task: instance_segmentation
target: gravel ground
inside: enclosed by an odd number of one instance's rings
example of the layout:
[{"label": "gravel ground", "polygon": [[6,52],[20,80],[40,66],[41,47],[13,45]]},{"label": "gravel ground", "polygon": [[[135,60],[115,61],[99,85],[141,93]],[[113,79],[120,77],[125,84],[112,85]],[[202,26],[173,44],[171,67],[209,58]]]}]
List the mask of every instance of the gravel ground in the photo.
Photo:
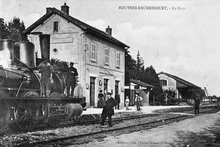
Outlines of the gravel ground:
[{"label": "gravel ground", "polygon": [[[109,136],[100,141],[94,139],[93,142],[89,142],[88,144],[78,145],[78,147],[108,147],[114,145],[114,147],[143,147],[141,146],[148,147],[185,147],[183,146],[192,147],[199,147],[216,146],[214,147],[220,146],[219,138],[220,126],[220,116],[219,118],[220,112],[212,114],[200,115],[193,118],[174,123],[167,125],[162,126],[148,130],[144,130],[137,132],[115,136]],[[72,145],[68,147],[73,147]]]},{"label": "gravel ground", "polygon": [[[13,134],[9,134],[2,136],[0,136],[0,145],[7,146],[19,145],[21,143],[29,143],[38,141],[49,140],[53,138],[57,138],[69,136],[76,135],[93,132],[109,129],[105,127],[101,129],[100,124],[93,124],[91,125],[84,125],[80,126],[76,125],[77,126],[61,127],[61,128],[45,130],[37,131],[23,133]],[[176,116],[176,114],[162,114],[160,115],[158,117],[158,115],[142,118],[135,120],[137,119],[134,119],[126,121],[119,122],[112,127],[114,128],[121,127],[127,125],[135,124],[143,122],[156,120],[158,119],[167,118],[167,116]],[[117,114],[119,118],[120,117],[131,116],[135,115],[136,117],[136,113],[121,113],[122,114]],[[84,115],[84,120],[90,119],[91,117],[90,115],[86,115],[89,117],[87,119]],[[98,117],[96,116],[92,116],[93,118]],[[139,112],[137,113],[138,115],[139,113]]]},{"label": "gravel ground", "polygon": [[[53,138],[62,137],[71,135],[75,135],[95,131],[99,131],[107,128],[101,128],[99,124],[92,125],[67,127],[54,129],[51,130],[39,131],[23,133],[0,136],[0,147],[1,145],[12,146],[18,144],[22,142],[31,142],[46,140]],[[119,146],[155,146],[155,145],[162,146],[168,145],[168,146],[172,145],[168,143],[173,142],[173,140],[167,142],[171,137],[166,138],[165,139],[162,135],[161,137],[159,132],[158,134],[152,133],[146,133],[145,135],[141,134],[139,135],[141,136],[136,138],[131,135],[129,139],[128,140],[130,141],[126,141],[123,139],[127,139],[127,137],[117,140],[117,138],[121,136],[119,136],[111,138],[113,136],[117,136],[115,135],[110,136],[109,145],[105,143],[107,139],[107,143],[109,138],[106,138],[100,140],[104,140],[104,142],[94,141],[88,144],[83,144],[82,146],[88,145],[89,146],[96,146],[100,144],[102,146],[109,146],[113,143]],[[150,120],[159,119],[157,118],[162,119],[163,117],[167,117],[167,114],[162,114],[158,116],[152,116],[147,118],[143,118],[138,120],[133,120],[127,121],[123,123],[118,123],[114,124],[113,128],[122,126],[126,124],[127,125],[136,123],[147,122]],[[126,116],[137,115],[137,112],[122,113],[118,112],[117,117]],[[90,116],[88,118],[84,116],[83,119],[88,120],[86,119],[97,118],[98,114]],[[169,131],[165,130],[166,134],[167,134],[166,137],[169,136],[175,136],[175,133],[172,134],[172,131],[171,131],[171,135]],[[174,128],[170,128],[170,130],[174,130],[179,127],[172,127]],[[194,129],[195,129],[195,127],[194,126],[187,130]],[[172,109],[175,113],[178,109]],[[168,116],[174,115],[178,115],[176,114],[168,114]],[[149,140],[147,140],[142,136],[146,136]],[[181,108],[181,110],[184,109],[190,109],[188,108]],[[177,141],[178,144],[181,141]],[[206,119],[209,120],[214,120],[212,119]],[[188,125],[189,127],[193,125]],[[143,133],[144,130],[140,132]],[[180,134],[182,133],[178,134],[176,135],[182,135]],[[165,111],[169,111],[167,110],[162,110]],[[159,131],[155,131],[156,133]],[[130,133],[129,135],[134,133]],[[165,134],[161,133],[161,135]],[[164,140],[166,140],[166,142],[163,141]],[[136,136],[135,133],[134,136]],[[202,115],[205,116],[207,115]],[[202,116],[197,116],[200,117]],[[150,129],[153,130],[155,129]],[[155,135],[156,137],[153,136]]]}]

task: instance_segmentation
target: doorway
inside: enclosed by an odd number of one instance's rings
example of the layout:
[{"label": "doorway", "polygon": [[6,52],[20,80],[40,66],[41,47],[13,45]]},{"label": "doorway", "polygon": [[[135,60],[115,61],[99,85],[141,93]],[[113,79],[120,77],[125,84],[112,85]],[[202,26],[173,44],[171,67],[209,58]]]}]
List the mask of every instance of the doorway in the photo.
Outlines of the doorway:
[{"label": "doorway", "polygon": [[115,83],[115,97],[118,93],[119,95],[119,81],[116,80]]},{"label": "doorway", "polygon": [[106,101],[106,98],[108,90],[108,83],[109,79],[104,79],[104,101]]},{"label": "doorway", "polygon": [[90,77],[90,106],[95,106],[95,82],[96,78],[94,77]]}]

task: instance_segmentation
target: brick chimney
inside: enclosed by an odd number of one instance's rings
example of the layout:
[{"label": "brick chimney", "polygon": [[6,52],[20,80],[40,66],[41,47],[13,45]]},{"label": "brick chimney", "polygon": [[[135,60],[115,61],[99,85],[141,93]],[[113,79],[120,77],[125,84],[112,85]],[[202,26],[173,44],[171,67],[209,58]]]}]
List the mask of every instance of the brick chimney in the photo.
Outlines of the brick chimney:
[{"label": "brick chimney", "polygon": [[48,7],[46,9],[46,13],[50,13],[53,9],[54,8]]},{"label": "brick chimney", "polygon": [[65,2],[63,6],[61,6],[61,11],[62,11],[68,15],[69,15],[69,6],[65,5],[67,4]]},{"label": "brick chimney", "polygon": [[110,28],[109,25],[107,29],[106,27],[106,33],[110,35],[111,37],[112,35],[112,28]]}]

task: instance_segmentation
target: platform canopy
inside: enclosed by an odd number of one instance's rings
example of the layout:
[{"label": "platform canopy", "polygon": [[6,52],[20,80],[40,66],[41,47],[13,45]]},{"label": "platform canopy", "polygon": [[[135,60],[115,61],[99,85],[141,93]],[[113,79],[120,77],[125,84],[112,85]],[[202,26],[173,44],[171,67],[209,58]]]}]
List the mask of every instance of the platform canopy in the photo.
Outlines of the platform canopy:
[{"label": "platform canopy", "polygon": [[142,87],[149,88],[153,88],[155,87],[147,83],[143,82],[139,80],[137,80],[131,79],[130,82]]}]

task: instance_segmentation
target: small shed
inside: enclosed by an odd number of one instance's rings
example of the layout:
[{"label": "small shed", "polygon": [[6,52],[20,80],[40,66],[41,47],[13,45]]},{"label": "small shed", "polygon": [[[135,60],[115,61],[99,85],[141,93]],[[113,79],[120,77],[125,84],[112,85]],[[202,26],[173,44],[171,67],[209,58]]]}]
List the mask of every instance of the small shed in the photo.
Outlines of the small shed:
[{"label": "small shed", "polygon": [[130,85],[126,87],[125,92],[125,96],[129,96],[130,104],[131,105],[135,105],[135,92],[139,92],[139,95],[143,98],[142,103],[142,105],[147,106],[149,105],[149,95],[151,91],[151,90],[155,87],[147,83],[143,82],[139,80],[137,80],[131,79],[130,81]]}]

